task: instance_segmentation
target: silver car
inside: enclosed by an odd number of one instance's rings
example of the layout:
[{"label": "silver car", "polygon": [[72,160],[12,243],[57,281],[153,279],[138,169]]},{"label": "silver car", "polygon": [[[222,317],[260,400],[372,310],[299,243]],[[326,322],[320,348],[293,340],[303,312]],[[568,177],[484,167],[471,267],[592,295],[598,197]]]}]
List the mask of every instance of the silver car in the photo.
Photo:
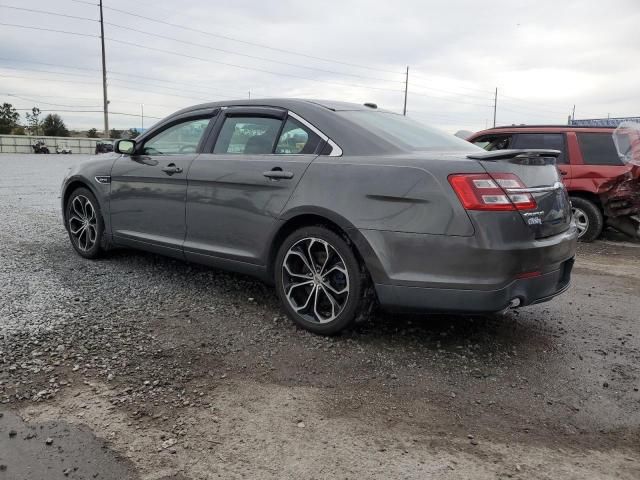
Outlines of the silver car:
[{"label": "silver car", "polygon": [[135,140],[118,140],[114,155],[79,163],[63,181],[62,200],[64,222],[74,249],[85,258],[95,258],[111,247],[131,247],[255,276],[274,285],[286,312],[300,326],[321,334],[335,334],[367,314],[376,303],[387,309],[430,312],[492,312],[545,301],[568,289],[576,244],[576,234],[567,193],[559,178],[553,150],[507,150],[488,152],[457,138],[373,105],[292,99],[277,99],[210,103],[184,109],[163,120]]}]

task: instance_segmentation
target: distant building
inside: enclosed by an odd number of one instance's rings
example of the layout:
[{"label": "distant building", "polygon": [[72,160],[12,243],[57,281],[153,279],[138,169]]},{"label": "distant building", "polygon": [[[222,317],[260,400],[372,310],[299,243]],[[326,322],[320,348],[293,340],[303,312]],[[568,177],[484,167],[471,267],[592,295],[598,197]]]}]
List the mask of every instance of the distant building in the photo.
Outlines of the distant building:
[{"label": "distant building", "polygon": [[623,122],[633,122],[640,123],[640,116],[636,117],[622,117],[612,118],[590,119],[575,119],[573,120],[569,119],[569,125],[580,126],[607,127],[617,127]]}]

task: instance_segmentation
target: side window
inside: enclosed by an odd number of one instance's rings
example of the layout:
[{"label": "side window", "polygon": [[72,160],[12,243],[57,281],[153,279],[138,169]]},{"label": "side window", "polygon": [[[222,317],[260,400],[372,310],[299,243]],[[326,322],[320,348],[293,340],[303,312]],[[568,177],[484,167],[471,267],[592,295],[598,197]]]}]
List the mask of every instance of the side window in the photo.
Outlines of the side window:
[{"label": "side window", "polygon": [[478,146],[488,151],[508,149],[511,148],[512,140],[512,135],[487,135],[479,138],[473,141],[473,144]]},{"label": "side window", "polygon": [[282,124],[282,120],[266,117],[227,117],[217,138],[213,153],[228,154],[269,154],[273,153],[278,133]]},{"label": "side window", "polygon": [[565,145],[564,133],[552,133],[548,134],[544,133],[522,133],[517,135],[513,144],[512,148],[521,149],[546,149],[559,150],[561,153],[557,160],[558,164],[566,164]]},{"label": "side window", "polygon": [[611,134],[603,133],[577,133],[577,138],[582,154],[584,163],[588,165],[623,165],[624,163],[618,154]]},{"label": "side window", "polygon": [[275,154],[313,154],[318,146],[322,139],[318,135],[304,127],[301,123],[294,119],[288,118],[282,131],[275,150]]},{"label": "side window", "polygon": [[189,120],[175,125],[159,133],[144,143],[143,150],[143,154],[148,155],[173,155],[180,154],[195,153],[198,145],[209,123],[210,119],[199,119],[195,120]]}]

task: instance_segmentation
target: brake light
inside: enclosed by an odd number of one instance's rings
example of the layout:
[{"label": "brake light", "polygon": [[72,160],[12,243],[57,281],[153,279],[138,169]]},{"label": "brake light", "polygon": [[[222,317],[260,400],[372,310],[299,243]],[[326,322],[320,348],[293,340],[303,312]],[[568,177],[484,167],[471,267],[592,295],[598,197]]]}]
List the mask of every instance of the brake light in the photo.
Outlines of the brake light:
[{"label": "brake light", "polygon": [[457,196],[466,210],[480,210],[503,211],[525,210],[537,208],[536,200],[527,192],[509,192],[509,189],[527,188],[516,175],[507,173],[501,174],[455,174],[448,177],[449,181]]}]

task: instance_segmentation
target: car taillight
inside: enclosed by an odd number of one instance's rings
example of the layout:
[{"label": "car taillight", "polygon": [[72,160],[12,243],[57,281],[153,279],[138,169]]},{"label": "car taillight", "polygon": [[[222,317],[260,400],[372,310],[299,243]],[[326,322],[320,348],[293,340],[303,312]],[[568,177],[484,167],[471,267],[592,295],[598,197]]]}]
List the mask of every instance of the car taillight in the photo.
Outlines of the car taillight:
[{"label": "car taillight", "polygon": [[448,177],[450,183],[465,209],[470,210],[483,210],[502,211],[523,210],[533,209],[537,207],[537,203],[530,193],[524,192],[510,192],[509,189],[522,189],[527,188],[516,175],[507,173],[500,174],[455,174]]}]

